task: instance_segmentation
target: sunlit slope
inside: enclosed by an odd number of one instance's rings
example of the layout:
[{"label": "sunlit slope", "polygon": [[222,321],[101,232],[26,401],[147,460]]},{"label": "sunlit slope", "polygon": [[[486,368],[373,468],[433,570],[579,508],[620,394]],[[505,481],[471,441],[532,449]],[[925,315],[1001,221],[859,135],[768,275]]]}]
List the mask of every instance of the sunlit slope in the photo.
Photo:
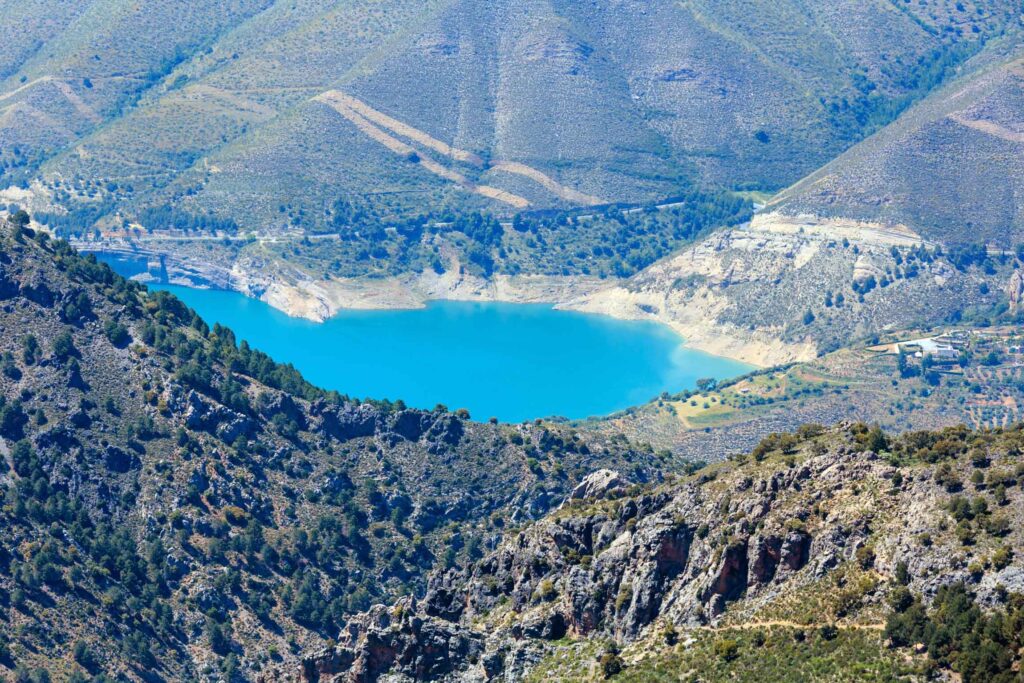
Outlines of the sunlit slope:
[{"label": "sunlit slope", "polygon": [[[602,3],[584,6],[569,1],[482,0],[337,0],[333,2],[135,3],[101,0],[76,8],[39,0],[11,8],[27,35],[11,35],[12,51],[0,63],[0,136],[5,185],[41,178],[39,203],[70,209],[76,229],[108,216],[137,217],[144,208],[174,203],[194,213],[214,211],[256,229],[323,228],[325,209],[339,198],[403,214],[443,206],[498,210],[663,198],[692,183],[772,190],[796,181],[888,121],[910,101],[928,92],[952,68],[1015,21],[1016,3],[1004,0],[984,4],[833,0],[816,3],[754,0]],[[417,133],[396,136],[416,153],[403,155],[323,99],[339,92]],[[473,155],[471,163],[420,143],[419,134]],[[77,217],[84,201],[89,215]]]},{"label": "sunlit slope", "polygon": [[986,242],[1008,248],[1020,242],[1024,231],[1024,50],[1018,49],[936,93],[886,129],[848,151],[837,160],[781,194],[772,205],[785,213],[806,213],[905,225],[928,239],[946,243]]},{"label": "sunlit slope", "polygon": [[31,169],[38,162],[59,153],[106,122],[119,119],[145,93],[183,61],[207,49],[227,31],[262,10],[270,0],[236,0],[225,3],[192,3],[175,0],[141,3],[124,0],[96,0],[72,3],[52,1],[4,2],[0,7],[4,25],[0,32],[4,47],[0,68],[0,162],[10,170]]}]

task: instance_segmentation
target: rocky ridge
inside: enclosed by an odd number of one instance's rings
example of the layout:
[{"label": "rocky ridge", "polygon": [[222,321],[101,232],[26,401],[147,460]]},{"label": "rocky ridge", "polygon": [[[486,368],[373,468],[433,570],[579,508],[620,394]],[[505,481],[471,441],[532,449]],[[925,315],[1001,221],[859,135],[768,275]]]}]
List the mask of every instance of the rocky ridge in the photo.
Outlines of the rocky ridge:
[{"label": "rocky ridge", "polygon": [[[1016,553],[994,565],[984,559],[999,547],[1020,548],[1024,474],[1018,451],[1024,435],[1018,428],[1004,433],[972,433],[961,429],[911,434],[892,442],[861,425],[845,425],[827,432],[810,427],[797,436],[767,439],[752,455],[655,488],[634,487],[621,495],[597,490],[597,498],[571,499],[560,510],[519,532],[511,532],[495,551],[464,569],[435,573],[425,598],[375,607],[345,628],[336,647],[309,656],[289,680],[316,681],[522,680],[542,661],[577,642],[612,640],[626,647],[660,633],[764,623],[872,629],[886,610],[886,596],[903,583],[929,600],[944,585],[965,581],[988,608],[1004,602],[1006,593],[1024,592],[1024,567]],[[946,520],[958,514],[960,484],[983,458],[993,481],[1008,475],[995,507],[976,516],[969,543],[948,529]],[[982,485],[977,495],[986,500],[993,490]]]}]

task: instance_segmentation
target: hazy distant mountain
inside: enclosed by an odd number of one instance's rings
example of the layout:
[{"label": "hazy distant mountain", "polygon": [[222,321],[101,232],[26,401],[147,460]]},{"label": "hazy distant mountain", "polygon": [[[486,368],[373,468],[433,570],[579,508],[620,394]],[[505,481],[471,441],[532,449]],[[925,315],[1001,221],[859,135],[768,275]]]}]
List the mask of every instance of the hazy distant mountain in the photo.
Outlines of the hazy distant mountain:
[{"label": "hazy distant mountain", "polygon": [[195,215],[213,211],[248,228],[319,227],[338,198],[398,212],[439,206],[484,207],[507,212],[521,208],[663,198],[694,182],[773,190],[796,181],[872,131],[931,88],[983,43],[1002,34],[1020,8],[1016,2],[971,3],[831,0],[810,5],[798,1],[578,2],[521,0],[345,1],[333,2],[136,3],[96,0],[90,3],[2,2],[4,51],[0,66],[0,145],[5,185],[43,178],[38,190],[72,212],[64,224],[78,230],[115,215],[137,220],[144,208],[168,204]]}]

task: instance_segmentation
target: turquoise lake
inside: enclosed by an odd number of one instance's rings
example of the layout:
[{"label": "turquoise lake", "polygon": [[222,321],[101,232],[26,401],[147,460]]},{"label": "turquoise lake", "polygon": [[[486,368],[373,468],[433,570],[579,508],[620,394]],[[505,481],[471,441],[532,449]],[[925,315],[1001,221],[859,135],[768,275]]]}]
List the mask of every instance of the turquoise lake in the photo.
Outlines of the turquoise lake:
[{"label": "turquoise lake", "polygon": [[[663,391],[676,392],[693,387],[699,377],[727,378],[748,372],[748,365],[682,347],[682,338],[663,325],[553,309],[550,305],[431,301],[424,310],[344,311],[322,324],[287,316],[266,304],[234,292],[159,285],[179,297],[212,325],[216,321],[234,330],[237,336],[281,362],[293,363],[313,384],[355,397],[402,399],[407,405],[431,409],[440,402],[452,409],[466,408],[478,421],[493,417],[510,422],[557,415],[573,419],[607,414],[651,400]],[[125,263],[110,263],[125,275]]]}]

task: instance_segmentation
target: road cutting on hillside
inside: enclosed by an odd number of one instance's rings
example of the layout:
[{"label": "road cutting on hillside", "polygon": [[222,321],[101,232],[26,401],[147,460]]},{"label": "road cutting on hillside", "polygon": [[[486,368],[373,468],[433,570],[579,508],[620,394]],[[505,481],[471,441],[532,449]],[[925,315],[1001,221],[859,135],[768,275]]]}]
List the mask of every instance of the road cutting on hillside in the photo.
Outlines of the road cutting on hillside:
[{"label": "road cutting on hillside", "polygon": [[520,162],[498,161],[489,164],[478,155],[470,151],[457,148],[371,107],[360,100],[337,90],[331,90],[315,96],[314,100],[328,104],[360,129],[365,134],[397,153],[406,156],[417,155],[420,165],[429,171],[454,182],[467,189],[519,208],[525,208],[531,204],[527,199],[503,190],[484,185],[477,185],[462,175],[423,157],[414,147],[393,136],[399,136],[456,161],[485,170],[495,170],[522,176],[536,183],[552,194],[572,204],[591,206],[607,203],[601,199],[564,185],[537,169]]}]

